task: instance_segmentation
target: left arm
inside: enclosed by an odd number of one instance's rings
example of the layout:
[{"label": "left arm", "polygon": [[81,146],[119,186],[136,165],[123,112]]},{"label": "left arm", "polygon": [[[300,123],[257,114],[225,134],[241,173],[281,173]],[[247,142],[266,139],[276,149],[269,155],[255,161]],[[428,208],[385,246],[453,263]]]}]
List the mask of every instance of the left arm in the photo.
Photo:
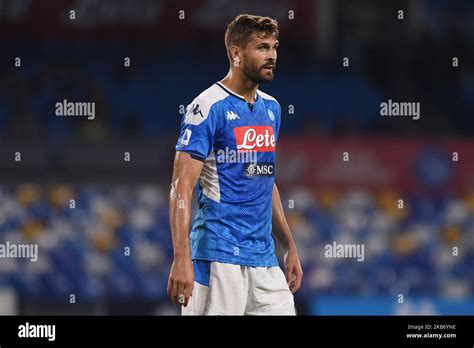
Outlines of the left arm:
[{"label": "left arm", "polygon": [[282,246],[284,250],[284,258],[287,282],[291,292],[294,293],[299,290],[303,276],[303,272],[301,266],[298,255],[296,245],[294,241],[289,227],[285,217],[279,192],[275,183],[274,185],[272,195],[272,214],[273,234],[277,240]]}]

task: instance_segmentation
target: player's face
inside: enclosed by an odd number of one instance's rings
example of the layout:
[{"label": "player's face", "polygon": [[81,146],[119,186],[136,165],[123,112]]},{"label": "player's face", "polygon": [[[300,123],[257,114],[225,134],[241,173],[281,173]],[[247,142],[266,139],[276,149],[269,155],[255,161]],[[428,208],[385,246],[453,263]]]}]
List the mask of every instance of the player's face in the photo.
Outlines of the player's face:
[{"label": "player's face", "polygon": [[254,33],[252,38],[243,50],[243,72],[249,80],[259,83],[269,82],[273,80],[277,57],[277,49],[279,42],[272,36],[262,38],[255,34]]}]

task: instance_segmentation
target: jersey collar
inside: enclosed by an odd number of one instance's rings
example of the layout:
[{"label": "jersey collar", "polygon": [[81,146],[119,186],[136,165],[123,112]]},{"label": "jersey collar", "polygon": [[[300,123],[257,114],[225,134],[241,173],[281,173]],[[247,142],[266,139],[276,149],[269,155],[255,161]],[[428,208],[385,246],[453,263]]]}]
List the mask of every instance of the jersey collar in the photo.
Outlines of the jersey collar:
[{"label": "jersey collar", "polygon": [[[236,97],[247,103],[248,103],[246,99],[242,96],[234,92],[225,86],[219,81],[215,83],[217,84],[217,85],[227,92],[227,93]],[[255,97],[253,101],[255,104],[255,102],[258,98],[258,91],[257,89]]]}]

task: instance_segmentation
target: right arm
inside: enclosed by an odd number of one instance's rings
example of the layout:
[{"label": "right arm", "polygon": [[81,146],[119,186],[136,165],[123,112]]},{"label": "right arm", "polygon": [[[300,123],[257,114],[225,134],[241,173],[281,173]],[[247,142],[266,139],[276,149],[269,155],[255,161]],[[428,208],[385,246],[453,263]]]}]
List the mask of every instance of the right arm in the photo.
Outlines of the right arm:
[{"label": "right arm", "polygon": [[[191,220],[191,209],[193,192],[203,166],[203,162],[192,158],[190,154],[182,151],[177,151],[175,156],[171,187],[169,198],[169,212],[174,254],[174,258],[169,276],[167,290],[168,295],[173,301],[178,306],[184,305],[186,307],[193,290],[194,280],[194,273],[189,239]],[[184,304],[179,304],[179,295],[184,293]]]}]

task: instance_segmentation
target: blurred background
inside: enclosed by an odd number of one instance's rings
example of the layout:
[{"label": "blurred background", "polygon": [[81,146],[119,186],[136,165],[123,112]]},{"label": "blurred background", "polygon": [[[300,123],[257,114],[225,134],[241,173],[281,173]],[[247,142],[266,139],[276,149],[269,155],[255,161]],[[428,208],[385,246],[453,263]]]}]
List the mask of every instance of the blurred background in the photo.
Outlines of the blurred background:
[{"label": "blurred background", "polygon": [[[0,314],[178,314],[166,295],[166,284],[172,257],[167,200],[176,140],[184,107],[202,91],[225,76],[229,68],[223,40],[226,25],[241,12],[275,17],[280,23],[280,43],[275,81],[259,88],[280,100],[282,114],[276,178],[305,272],[304,284],[295,297],[298,314],[369,314],[392,315],[415,314],[474,314],[474,85],[474,2],[467,0],[354,1],[334,0],[231,1],[227,0],[159,1],[149,0],[46,0],[0,0],[0,244],[38,244],[38,262],[12,257],[0,257]],[[324,246],[333,242],[365,244],[365,260],[325,258]],[[55,103],[64,101],[95,102],[95,119],[55,116]],[[421,118],[380,116],[380,103],[389,101],[421,102]],[[342,161],[344,151],[349,153],[350,161]],[[346,56],[350,65],[342,65]]]}]

